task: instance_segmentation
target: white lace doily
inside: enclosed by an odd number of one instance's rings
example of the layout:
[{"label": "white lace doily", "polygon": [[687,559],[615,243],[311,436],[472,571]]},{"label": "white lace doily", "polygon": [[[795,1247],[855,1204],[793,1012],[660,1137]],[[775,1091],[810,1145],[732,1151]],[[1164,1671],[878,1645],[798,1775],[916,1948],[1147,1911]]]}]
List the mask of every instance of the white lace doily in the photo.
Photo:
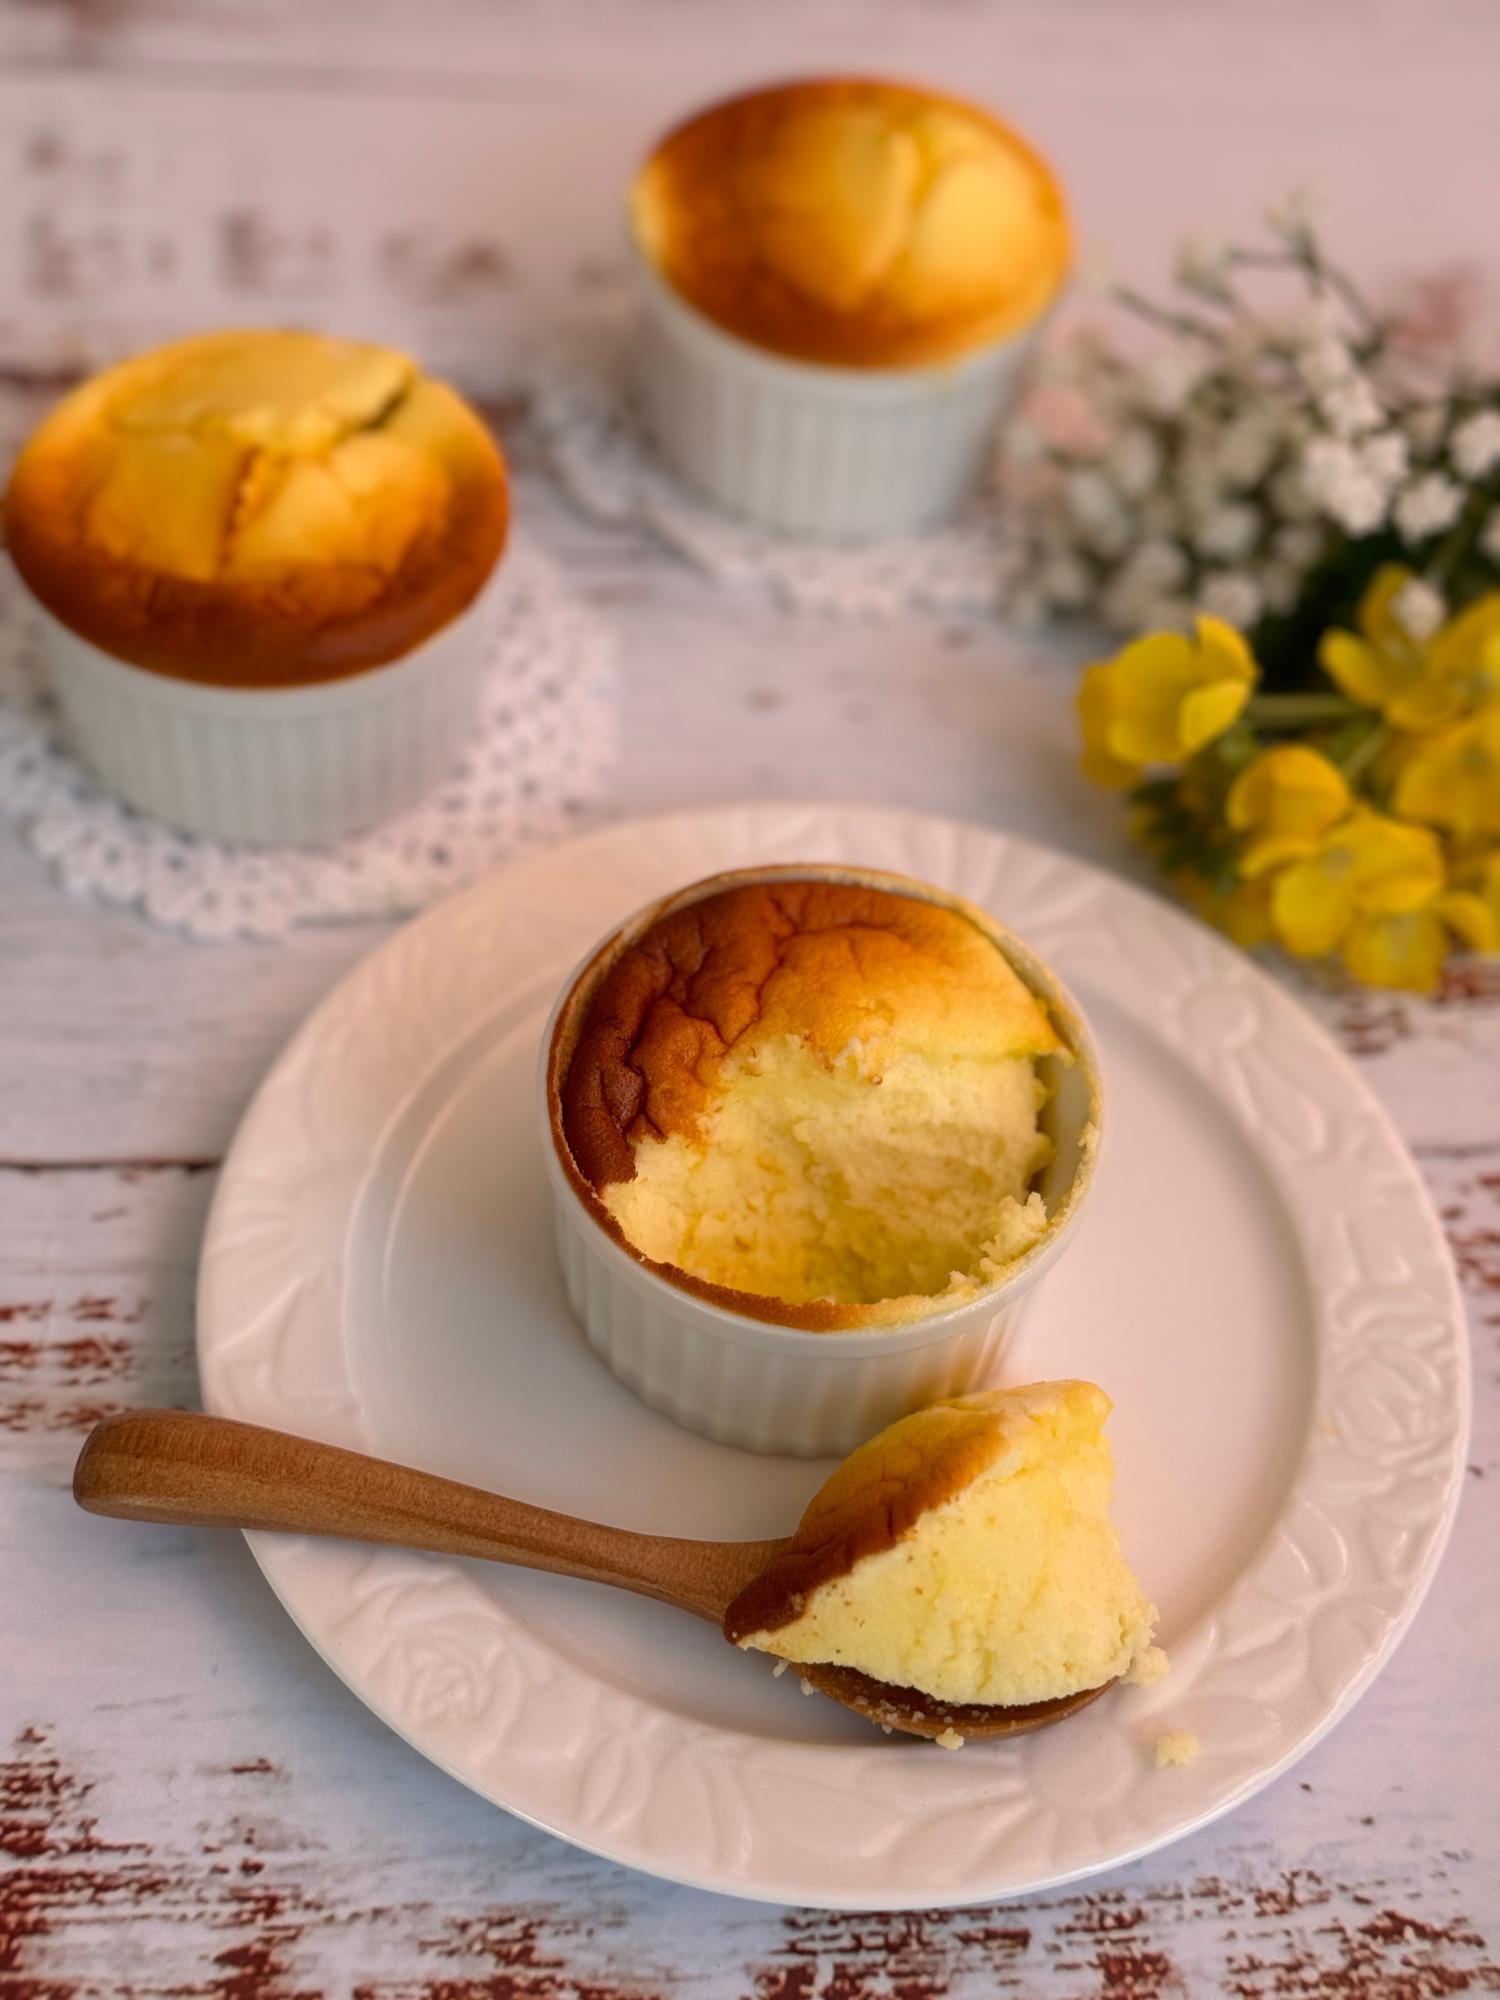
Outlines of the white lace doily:
[{"label": "white lace doily", "polygon": [[638,418],[628,374],[629,337],[626,322],[613,314],[596,325],[572,329],[529,365],[530,412],[547,462],[570,500],[593,519],[642,525],[705,573],[726,584],[759,584],[795,609],[860,618],[884,618],[913,607],[950,611],[999,608],[1008,583],[996,505],[982,497],[953,525],[910,537],[851,546],[779,538],[733,519],[687,489],[657,460]]},{"label": "white lace doily", "polygon": [[0,563],[0,810],[18,823],[23,838],[73,891],[139,909],[154,921],[201,938],[274,938],[305,922],[395,916],[416,910],[519,848],[561,837],[584,815],[613,754],[616,718],[614,648],[611,633],[567,591],[552,563],[524,541],[513,544],[485,608],[494,657],[475,734],[461,764],[420,806],[378,828],[328,847],[248,847],[210,841],[154,823],[104,793],[64,748],[39,667],[30,610],[7,564]]}]

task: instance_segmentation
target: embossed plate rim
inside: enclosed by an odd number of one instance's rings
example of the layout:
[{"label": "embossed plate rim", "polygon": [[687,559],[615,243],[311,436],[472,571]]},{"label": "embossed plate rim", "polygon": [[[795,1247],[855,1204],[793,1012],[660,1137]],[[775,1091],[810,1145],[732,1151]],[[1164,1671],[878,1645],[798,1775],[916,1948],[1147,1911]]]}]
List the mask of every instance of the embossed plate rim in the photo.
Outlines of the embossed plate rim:
[{"label": "embossed plate rim", "polygon": [[[455,1564],[343,1544],[247,1537],[275,1592],[313,1647],[370,1707],[434,1763],[496,1803],[594,1853],[695,1886],[769,1900],[852,1909],[962,1905],[1054,1886],[1143,1854],[1215,1818],[1289,1768],[1355,1701],[1396,1647],[1435,1571],[1457,1503],[1468,1423],[1467,1331],[1452,1264],[1421,1180],[1380,1104],[1318,1025],[1266,974],[1171,904],[1085,863],[992,829],[903,811],[775,803],[621,823],[514,863],[408,925],[356,967],[303,1025],[263,1083],[230,1150],[208,1222],[199,1287],[198,1344],[206,1405],[229,1415],[303,1426],[335,1442],[366,1443],[339,1337],[345,1238],[383,1132],[426,1077],[496,1003],[494,961],[474,946],[510,904],[529,911],[520,981],[555,961],[559,978],[613,914],[694,875],[766,857],[847,860],[919,874],[982,900],[1002,895],[1005,916],[1071,979],[1092,950],[1104,953],[1115,997],[1159,1029],[1166,1009],[1193,1004],[1198,1027],[1177,1039],[1179,1058],[1213,1091],[1273,1174],[1299,1174],[1293,1219],[1316,1299],[1319,1416],[1274,1530],[1214,1609],[1175,1651],[1169,1695],[1133,1691],[1134,1721],[1214,1718],[1199,1766],[1161,1778],[1136,1757],[1109,1808],[1058,1807],[1038,1793],[1037,1759],[1119,1759],[1124,1729],[1091,1709],[1048,1737],[966,1754],[770,1740],[660,1708],[562,1658]],[[601,917],[567,914],[569,881],[584,876]],[[1396,1305],[1381,1265],[1403,1276]],[[849,1834],[876,1825],[858,1854]]]}]

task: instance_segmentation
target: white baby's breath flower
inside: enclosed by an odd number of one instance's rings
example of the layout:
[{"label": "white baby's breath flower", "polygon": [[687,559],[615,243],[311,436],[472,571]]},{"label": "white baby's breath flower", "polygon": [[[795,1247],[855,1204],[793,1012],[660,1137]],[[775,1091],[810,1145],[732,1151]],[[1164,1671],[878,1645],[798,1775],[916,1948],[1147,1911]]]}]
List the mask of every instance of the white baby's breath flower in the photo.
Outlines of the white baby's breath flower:
[{"label": "white baby's breath flower", "polygon": [[1500,566],[1500,508],[1495,508],[1489,515],[1479,535],[1478,544],[1483,553],[1493,562]]},{"label": "white baby's breath flower", "polygon": [[1308,388],[1317,396],[1323,396],[1348,385],[1359,377],[1357,364],[1346,340],[1340,333],[1325,333],[1299,350],[1296,362],[1298,373]]},{"label": "white baby's breath flower", "polygon": [[1373,474],[1352,445],[1342,440],[1323,438],[1313,440],[1302,457],[1303,482],[1316,504],[1351,535],[1359,536],[1371,533],[1385,521],[1389,504],[1389,485]]},{"label": "white baby's breath flower", "polygon": [[1410,544],[1423,541],[1451,526],[1461,511],[1464,499],[1463,489],[1441,473],[1427,473],[1415,480],[1399,495],[1394,510],[1395,524],[1404,541]]},{"label": "white baby's breath flower", "polygon": [[1337,437],[1351,438],[1373,430],[1383,423],[1385,414],[1382,404],[1366,378],[1355,376],[1326,390],[1319,397],[1319,410],[1328,427]]},{"label": "white baby's breath flower", "polygon": [[1237,572],[1222,571],[1210,574],[1204,581],[1198,594],[1200,606],[1206,612],[1242,630],[1254,624],[1263,609],[1263,594],[1257,582],[1250,576]]},{"label": "white baby's breath flower", "polygon": [[1204,359],[1184,345],[1165,349],[1149,358],[1140,370],[1139,387],[1144,406],[1157,416],[1170,417],[1179,414],[1201,381],[1206,369]]},{"label": "white baby's breath flower", "polygon": [[1152,591],[1122,576],[1117,575],[1100,598],[1099,609],[1104,622],[1112,629],[1127,634],[1158,630],[1190,630],[1194,616],[1194,603],[1185,595],[1168,591]]},{"label": "white baby's breath flower", "polygon": [[1478,412],[1464,420],[1454,432],[1450,446],[1450,455],[1457,470],[1467,479],[1478,480],[1485,478],[1500,462],[1500,411],[1487,409]]},{"label": "white baby's breath flower", "polygon": [[1441,594],[1423,579],[1413,576],[1408,579],[1395,594],[1390,605],[1391,615],[1412,639],[1420,643],[1431,637],[1444,623],[1448,609]]},{"label": "white baby's breath flower", "polygon": [[1217,237],[1200,233],[1184,236],[1178,248],[1174,268],[1177,283],[1188,291],[1213,299],[1223,299],[1228,295],[1232,256],[1230,246]]},{"label": "white baby's breath flower", "polygon": [[1233,502],[1219,506],[1204,519],[1195,536],[1195,545],[1203,555],[1227,561],[1240,560],[1249,554],[1259,536],[1261,521],[1256,509],[1242,502]]},{"label": "white baby's breath flower", "polygon": [[1291,188],[1285,195],[1266,210],[1265,220],[1269,228],[1291,248],[1300,251],[1310,243],[1313,226],[1321,204],[1321,197],[1312,186],[1302,184]]},{"label": "white baby's breath flower", "polygon": [[1279,429],[1275,416],[1264,407],[1252,407],[1241,412],[1230,420],[1219,433],[1217,451],[1218,465],[1227,484],[1242,488],[1257,485],[1267,472],[1279,447]]},{"label": "white baby's breath flower", "polygon": [[1156,484],[1162,469],[1161,449],[1152,433],[1142,425],[1133,425],[1123,431],[1106,456],[1106,467],[1119,491],[1132,499],[1139,499]]},{"label": "white baby's breath flower", "polygon": [[1409,470],[1410,454],[1406,438],[1394,429],[1380,432],[1363,440],[1357,448],[1358,460],[1368,475],[1380,483],[1389,493]]},{"label": "white baby's breath flower", "polygon": [[1112,484],[1101,471],[1090,467],[1080,467],[1069,472],[1065,482],[1065,496],[1069,513],[1081,527],[1092,528],[1116,520],[1121,514],[1119,498]]}]

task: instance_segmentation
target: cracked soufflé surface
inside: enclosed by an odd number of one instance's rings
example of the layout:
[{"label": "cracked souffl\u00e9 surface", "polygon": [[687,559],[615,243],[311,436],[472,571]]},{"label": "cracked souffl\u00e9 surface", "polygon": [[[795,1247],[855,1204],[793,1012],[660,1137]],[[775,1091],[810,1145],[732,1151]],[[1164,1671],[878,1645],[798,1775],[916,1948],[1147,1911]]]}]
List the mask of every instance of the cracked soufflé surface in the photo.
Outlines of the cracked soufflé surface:
[{"label": "cracked souffl\u00e9 surface", "polygon": [[632,225],[639,251],[678,294],[720,327],[758,346],[798,359],[848,367],[918,366],[946,360],[1019,331],[1050,304],[1070,261],[1070,233],[1061,191],[1051,171],[1025,142],[985,110],[958,99],[889,80],[829,77],[762,89],[712,106],[669,133],[638,174],[631,196]]},{"label": "cracked souffl\u00e9 surface", "polygon": [[[588,1003],[561,1087],[563,1129],[575,1163],[626,1241],[647,1259],[731,1292],[805,1307],[956,1298],[994,1277],[1046,1229],[1046,1212],[1031,1183],[1053,1150],[1038,1121],[1046,1097],[1035,1059],[1061,1049],[1048,1013],[982,926],[951,906],[850,881],[781,878],[712,892],[656,920],[609,964]],[[841,1313],[827,1324],[859,1324],[861,1313]]]},{"label": "cracked souffl\u00e9 surface", "polygon": [[474,600],[505,544],[508,510],[504,462],[480,418],[460,397],[394,350],[312,334],[261,330],[210,334],[151,351],[91,379],[66,398],[33,434],[17,462],[5,501],[6,540],[25,583],[61,623],[116,657],[167,675],[226,685],[284,686],[337,678],[401,657],[436,632]]}]

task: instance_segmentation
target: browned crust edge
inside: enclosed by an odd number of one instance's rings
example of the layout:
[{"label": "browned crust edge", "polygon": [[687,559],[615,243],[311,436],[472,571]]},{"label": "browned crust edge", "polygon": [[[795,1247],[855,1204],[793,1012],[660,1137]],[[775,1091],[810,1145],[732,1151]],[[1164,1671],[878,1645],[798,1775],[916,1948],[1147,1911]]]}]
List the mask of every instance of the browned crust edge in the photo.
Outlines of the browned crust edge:
[{"label": "browned crust edge", "polygon": [[969,1740],[999,1739],[1027,1734],[1067,1718],[1101,1697],[1115,1682],[1030,1704],[1002,1705],[946,1702],[917,1689],[884,1682],[845,1665],[788,1663],[818,1692],[855,1710],[886,1730],[935,1739],[951,1731]]},{"label": "browned crust edge", "polygon": [[[725,1637],[735,1642],[794,1623],[818,1588],[846,1575],[863,1559],[890,1550],[909,1536],[922,1516],[948,1502],[980,1476],[1004,1447],[1007,1438],[992,1409],[968,1407],[960,1400],[904,1418],[851,1456],[815,1494],[792,1536],[729,1605],[724,1618]],[[870,1474],[860,1478],[862,1458]]]},{"label": "browned crust edge", "polygon": [[[863,885],[913,897],[948,908],[970,921],[995,943],[1044,1007],[1067,1055],[1088,1065],[1097,1126],[1098,1091],[1081,1022],[1052,996],[1039,991],[1029,970],[1032,954],[1006,927],[962,897],[895,872],[834,864],[794,863],[727,871],[697,881],[644,909],[602,943],[579,971],[554,1021],[546,1062],[547,1113],[554,1151],[570,1187],[597,1226],[637,1265],[670,1285],[724,1311],[765,1324],[818,1333],[871,1330],[964,1309],[967,1298],[934,1314],[930,1298],[884,1300],[864,1305],[826,1300],[797,1304],[717,1285],[674,1266],[648,1258],[629,1241],[574,1159],[563,1127],[562,1086],[593,992],[613,959],[663,916],[726,889],[768,882],[814,879]],[[1085,1156],[1064,1211],[1052,1220],[1037,1249],[1046,1244],[1074,1204],[1092,1170],[1092,1155]]]},{"label": "browned crust edge", "polygon": [[128,562],[80,561],[77,550],[52,532],[49,510],[28,497],[32,475],[23,449],[0,515],[5,544],[25,587],[59,623],[118,662],[171,679],[233,689],[289,688],[336,681],[401,659],[438,634],[469,608],[494,573],[508,540],[511,515],[508,471],[502,451],[482,419],[470,409],[474,423],[493,451],[492,477],[466,480],[456,497],[454,515],[441,534],[422,540],[377,602],[355,613],[311,615],[274,582],[204,583],[154,572]]}]

